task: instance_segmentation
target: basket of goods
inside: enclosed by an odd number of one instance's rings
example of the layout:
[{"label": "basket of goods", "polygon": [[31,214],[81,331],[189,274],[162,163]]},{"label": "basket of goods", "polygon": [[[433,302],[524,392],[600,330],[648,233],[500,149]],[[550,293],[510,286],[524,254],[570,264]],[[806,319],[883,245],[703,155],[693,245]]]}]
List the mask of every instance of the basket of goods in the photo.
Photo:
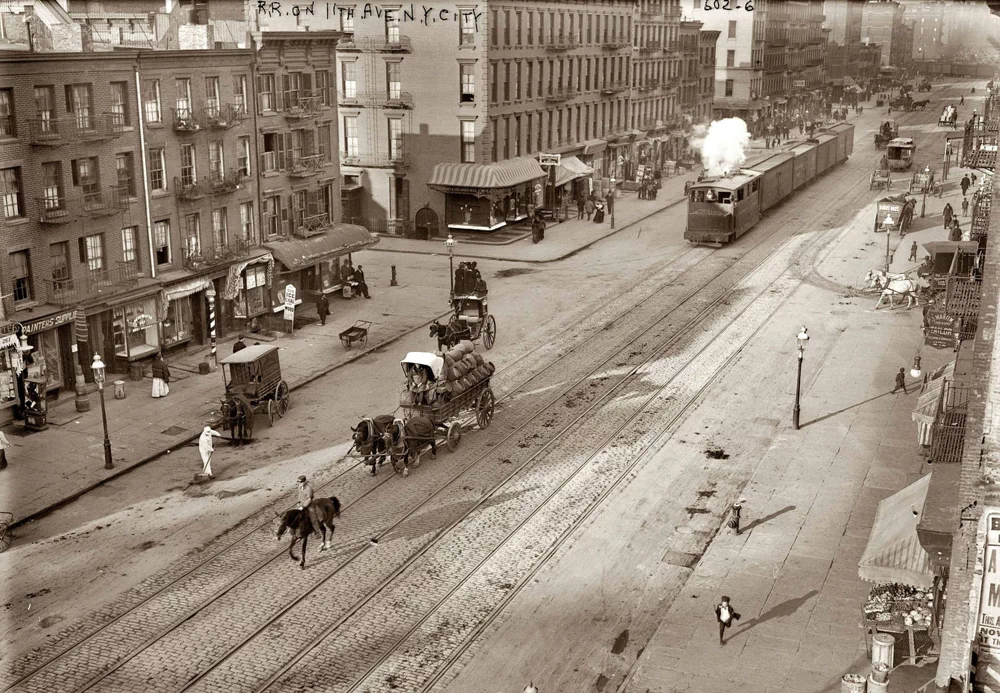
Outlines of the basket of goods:
[{"label": "basket of goods", "polygon": [[495,371],[494,363],[484,361],[481,355],[475,353],[473,341],[462,341],[457,345],[443,354],[444,362],[444,369],[438,383],[439,392],[445,393],[451,397],[455,397],[471,389],[484,380],[490,377]]}]

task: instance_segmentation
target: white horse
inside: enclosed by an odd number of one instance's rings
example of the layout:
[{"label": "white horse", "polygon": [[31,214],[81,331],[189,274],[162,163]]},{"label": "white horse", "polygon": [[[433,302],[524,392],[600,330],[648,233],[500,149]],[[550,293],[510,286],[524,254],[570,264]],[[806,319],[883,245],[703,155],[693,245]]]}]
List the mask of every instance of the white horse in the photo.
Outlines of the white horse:
[{"label": "white horse", "polygon": [[895,306],[895,297],[898,295],[907,299],[907,307],[908,309],[918,302],[917,296],[918,286],[916,282],[908,279],[896,280],[891,279],[885,284],[875,308],[877,310],[882,304],[886,300],[891,308]]},{"label": "white horse", "polygon": [[869,288],[879,288],[883,287],[890,281],[901,281],[908,280],[907,274],[901,273],[887,273],[883,270],[877,269],[867,271],[865,280],[868,284]]}]

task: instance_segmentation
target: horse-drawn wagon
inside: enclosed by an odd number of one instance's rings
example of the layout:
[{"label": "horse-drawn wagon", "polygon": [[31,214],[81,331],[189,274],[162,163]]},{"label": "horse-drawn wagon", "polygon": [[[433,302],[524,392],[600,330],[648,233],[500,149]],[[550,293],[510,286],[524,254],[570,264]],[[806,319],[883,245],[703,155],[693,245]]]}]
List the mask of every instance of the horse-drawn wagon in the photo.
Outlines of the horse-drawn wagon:
[{"label": "horse-drawn wagon", "polygon": [[957,122],[957,110],[954,105],[949,104],[943,108],[941,115],[939,118],[938,125],[942,127],[947,127],[951,126]]},{"label": "horse-drawn wagon", "polygon": [[896,171],[909,169],[912,164],[913,158],[917,148],[913,138],[898,138],[898,137],[888,142],[886,154],[890,170]]},{"label": "horse-drawn wagon", "polygon": [[912,177],[909,186],[909,193],[920,193],[931,192],[935,182],[935,171],[929,167],[925,167],[925,169],[916,171]]},{"label": "horse-drawn wagon", "polygon": [[908,230],[912,219],[915,206],[915,199],[900,195],[884,197],[876,203],[876,212],[873,230],[877,232],[887,232],[897,231],[904,235]]},{"label": "horse-drawn wagon", "polygon": [[887,120],[882,122],[881,126],[874,136],[874,143],[876,148],[880,148],[886,145],[898,136],[898,126],[894,120]]},{"label": "horse-drawn wagon", "polygon": [[245,443],[251,441],[256,413],[267,412],[269,425],[273,425],[275,416],[284,417],[289,405],[289,386],[282,377],[277,345],[254,345],[243,349],[221,360],[225,390],[225,398],[222,402],[222,418],[223,430],[230,430],[233,441]]}]

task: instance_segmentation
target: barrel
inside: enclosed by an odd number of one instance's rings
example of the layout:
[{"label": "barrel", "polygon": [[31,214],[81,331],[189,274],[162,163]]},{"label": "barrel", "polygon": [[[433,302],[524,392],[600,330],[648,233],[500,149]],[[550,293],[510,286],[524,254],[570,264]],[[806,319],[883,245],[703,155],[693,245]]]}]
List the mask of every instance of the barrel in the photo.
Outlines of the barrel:
[{"label": "barrel", "polygon": [[841,693],[866,693],[866,679],[864,676],[856,674],[847,674],[842,677],[841,688]]},{"label": "barrel", "polygon": [[114,398],[120,400],[126,398],[125,381],[121,380],[117,380],[113,382],[114,388]]},{"label": "barrel", "polygon": [[873,682],[877,684],[885,684],[888,680],[890,667],[882,662],[877,662],[872,665],[872,669],[870,676],[869,688],[871,688]]},{"label": "barrel", "polygon": [[872,648],[872,664],[881,663],[886,664],[891,670],[894,660],[894,652],[895,638],[892,634],[884,633],[878,633],[873,637]]},{"label": "barrel", "polygon": [[867,682],[868,689],[868,693],[887,693],[888,687],[888,681],[880,682],[873,679],[871,675],[870,675]]}]

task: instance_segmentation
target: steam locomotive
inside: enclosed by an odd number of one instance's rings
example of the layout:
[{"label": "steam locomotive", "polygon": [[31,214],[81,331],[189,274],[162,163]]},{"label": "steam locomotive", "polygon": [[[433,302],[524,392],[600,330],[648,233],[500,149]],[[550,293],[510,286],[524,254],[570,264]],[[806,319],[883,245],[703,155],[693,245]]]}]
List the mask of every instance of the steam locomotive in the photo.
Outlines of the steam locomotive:
[{"label": "steam locomotive", "polygon": [[752,228],[764,213],[845,160],[853,153],[854,125],[841,123],[818,131],[813,138],[789,141],[777,150],[770,150],[749,161],[744,168],[725,176],[706,178],[691,186],[688,191],[688,215],[684,238],[693,243],[718,247],[734,240]]}]

